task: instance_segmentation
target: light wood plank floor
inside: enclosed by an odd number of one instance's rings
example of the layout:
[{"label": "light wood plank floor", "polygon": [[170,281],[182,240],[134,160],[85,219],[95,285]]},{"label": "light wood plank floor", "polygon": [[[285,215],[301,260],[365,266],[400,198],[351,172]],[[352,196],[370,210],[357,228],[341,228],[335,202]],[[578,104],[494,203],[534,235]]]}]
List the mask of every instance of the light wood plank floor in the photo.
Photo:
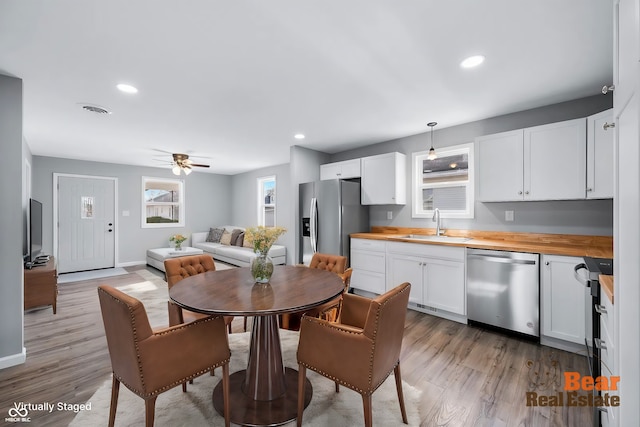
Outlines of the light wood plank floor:
[{"label": "light wood plank floor", "polygon": [[[585,375],[588,371],[586,357],[546,347],[479,328],[465,325],[409,310],[407,318],[401,361],[402,376],[405,381],[423,391],[420,407],[422,426],[587,426],[592,422],[589,408],[570,407],[526,407],[525,391],[536,391],[540,394],[550,395],[561,390],[563,371],[578,371]],[[26,364],[0,370],[0,423],[11,425],[3,420],[14,402],[40,403],[45,402],[85,403],[110,374],[110,364],[96,290],[99,284],[107,282],[116,287],[140,281],[136,270],[146,268],[162,278],[161,272],[149,267],[140,266],[127,268],[130,274],[103,279],[59,285],[58,314],[53,315],[51,308],[31,311],[25,314],[25,345],[27,349]],[[54,411],[50,414],[33,412],[31,426],[66,426],[74,417],[74,412]],[[236,318],[232,324],[234,333],[243,330],[243,318]]]}]

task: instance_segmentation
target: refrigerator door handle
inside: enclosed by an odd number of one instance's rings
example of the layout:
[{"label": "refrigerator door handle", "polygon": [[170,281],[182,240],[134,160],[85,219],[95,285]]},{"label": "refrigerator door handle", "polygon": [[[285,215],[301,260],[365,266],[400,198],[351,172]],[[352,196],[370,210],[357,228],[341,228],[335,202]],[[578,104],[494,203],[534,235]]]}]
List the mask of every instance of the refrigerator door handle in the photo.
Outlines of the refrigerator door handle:
[{"label": "refrigerator door handle", "polygon": [[317,231],[318,226],[317,209],[317,199],[312,197],[310,208],[310,238],[311,248],[314,254],[317,252],[317,239],[318,233],[317,235],[318,229]]}]

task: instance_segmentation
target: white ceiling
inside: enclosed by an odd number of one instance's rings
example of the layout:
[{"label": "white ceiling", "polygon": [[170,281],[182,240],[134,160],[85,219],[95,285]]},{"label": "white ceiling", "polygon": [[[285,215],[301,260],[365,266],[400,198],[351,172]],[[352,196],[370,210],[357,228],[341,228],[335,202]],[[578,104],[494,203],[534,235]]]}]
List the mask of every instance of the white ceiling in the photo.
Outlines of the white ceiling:
[{"label": "white ceiling", "polygon": [[[330,153],[428,131],[427,122],[438,121],[440,128],[591,95],[612,80],[612,8],[610,0],[439,0],[186,0],[1,0],[0,5],[0,72],[24,79],[24,135],[34,155],[163,167],[157,159],[171,160],[157,150],[211,157],[195,161],[211,164],[211,173],[231,174],[289,162],[289,146],[298,145]],[[462,70],[458,63],[470,54],[485,54],[486,62],[474,70]],[[86,102],[113,111],[111,115],[92,114],[79,107]],[[133,84],[140,92],[129,96],[114,88],[119,83]],[[298,131],[308,135],[302,142],[292,138]]]}]

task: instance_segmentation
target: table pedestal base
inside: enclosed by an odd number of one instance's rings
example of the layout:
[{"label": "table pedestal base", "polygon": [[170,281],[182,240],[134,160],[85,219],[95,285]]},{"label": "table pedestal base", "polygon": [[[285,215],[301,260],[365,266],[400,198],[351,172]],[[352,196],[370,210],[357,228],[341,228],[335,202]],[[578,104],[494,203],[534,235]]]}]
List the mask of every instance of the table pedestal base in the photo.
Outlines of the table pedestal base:
[{"label": "table pedestal base", "polygon": [[[285,368],[285,391],[284,395],[268,401],[262,401],[254,400],[245,394],[242,390],[247,370],[238,371],[230,375],[230,418],[232,423],[247,426],[276,426],[284,424],[297,418],[298,378],[298,371],[290,368]],[[222,381],[214,389],[212,398],[214,407],[219,414],[224,416]],[[309,405],[312,395],[312,384],[306,379],[304,406],[305,408]]]}]

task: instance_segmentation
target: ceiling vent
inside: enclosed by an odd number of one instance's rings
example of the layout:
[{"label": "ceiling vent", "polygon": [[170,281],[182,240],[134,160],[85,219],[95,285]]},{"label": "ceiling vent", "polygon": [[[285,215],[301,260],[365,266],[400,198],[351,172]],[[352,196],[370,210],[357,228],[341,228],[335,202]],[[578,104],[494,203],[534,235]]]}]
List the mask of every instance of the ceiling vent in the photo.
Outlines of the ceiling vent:
[{"label": "ceiling vent", "polygon": [[112,113],[108,110],[102,107],[96,105],[84,104],[80,106],[85,110],[93,113],[100,114],[110,114]]}]

